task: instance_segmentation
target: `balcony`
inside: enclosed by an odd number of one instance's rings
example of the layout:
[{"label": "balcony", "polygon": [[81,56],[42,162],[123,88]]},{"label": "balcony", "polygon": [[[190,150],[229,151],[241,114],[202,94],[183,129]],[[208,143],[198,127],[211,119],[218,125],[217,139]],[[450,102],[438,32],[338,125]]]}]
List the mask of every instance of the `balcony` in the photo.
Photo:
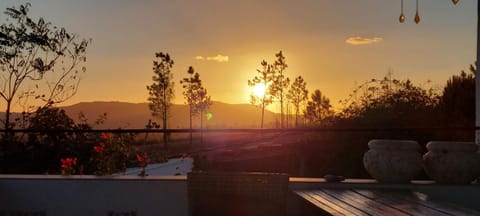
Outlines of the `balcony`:
[{"label": "balcony", "polygon": [[[27,175],[1,175],[0,180],[0,215],[7,215],[200,215],[194,204],[195,199],[189,198],[188,182],[186,176],[150,176],[146,177],[130,176],[105,177],[89,176]],[[382,190],[387,192],[401,190],[419,192],[429,199],[445,203],[452,203],[456,206],[473,209],[480,210],[477,204],[480,197],[480,187],[476,185],[439,185],[429,181],[414,181],[410,184],[384,184],[378,183],[374,180],[362,179],[348,179],[341,183],[329,183],[321,178],[298,178],[290,177],[288,183],[288,192],[281,210],[277,209],[273,212],[283,215],[309,215],[328,214],[319,208],[296,195],[293,191],[303,191],[324,189]],[[229,203],[230,213],[239,212],[259,214],[259,209],[264,208],[262,213],[268,212],[261,203],[247,203],[249,196],[242,199],[222,195],[227,201],[212,203],[211,212],[226,211],[224,204]],[[218,201],[218,197],[207,196],[203,197],[197,197],[196,201],[201,200],[204,204],[210,200]],[[245,209],[246,206],[256,206],[256,211]],[[206,213],[204,208],[201,213]],[[468,215],[469,211],[463,212]]]},{"label": "balcony", "polygon": [[[299,141],[298,136],[307,137],[313,134],[322,134],[321,143],[327,143],[329,133],[351,134],[366,133],[376,137],[381,136],[416,136],[409,130],[390,129],[372,130],[332,129],[324,130],[319,129],[285,130],[210,130],[205,133],[205,140],[213,139],[217,141],[213,147],[198,146],[190,151],[188,155],[199,154],[208,162],[207,168],[213,175],[197,184],[183,172],[179,172],[179,176],[173,176],[176,171],[155,173],[154,170],[162,166],[152,165],[146,169],[150,176],[137,176],[139,168],[128,168],[125,175],[117,174],[110,176],[78,175],[0,175],[0,215],[203,215],[207,214],[238,215],[337,215],[329,209],[339,201],[343,207],[351,207],[352,203],[366,203],[358,200],[352,202],[346,194],[353,192],[359,193],[381,191],[386,194],[394,194],[399,191],[414,195],[419,202],[433,202],[438,208],[427,207],[432,211],[442,210],[446,206],[450,209],[455,209],[466,215],[475,215],[480,209],[477,204],[480,197],[480,188],[478,184],[458,185],[439,184],[429,180],[418,180],[403,184],[380,183],[372,179],[367,179],[357,176],[351,177],[342,182],[329,182],[322,178],[310,178],[304,177],[309,164],[302,164],[303,157],[293,163],[271,163],[290,157],[284,157],[285,152],[295,148],[306,147],[299,153],[307,154],[311,146]],[[274,185],[273,190],[279,190],[284,192],[278,193],[268,190],[270,183],[276,182],[262,176],[275,176],[279,174],[239,172],[243,171],[258,171],[260,168],[270,172],[289,172],[290,176]],[[309,192],[326,194],[328,207],[311,199]],[[89,131],[89,133],[125,133],[119,130]],[[395,208],[402,210],[409,207],[400,201]],[[185,133],[190,130],[180,130],[172,132]],[[140,134],[146,131],[125,131]],[[384,209],[377,203],[371,205]],[[294,165],[295,169],[287,168]],[[218,134],[223,134],[221,140]],[[306,139],[313,144],[312,139]],[[163,131],[149,131],[159,133]]]}]

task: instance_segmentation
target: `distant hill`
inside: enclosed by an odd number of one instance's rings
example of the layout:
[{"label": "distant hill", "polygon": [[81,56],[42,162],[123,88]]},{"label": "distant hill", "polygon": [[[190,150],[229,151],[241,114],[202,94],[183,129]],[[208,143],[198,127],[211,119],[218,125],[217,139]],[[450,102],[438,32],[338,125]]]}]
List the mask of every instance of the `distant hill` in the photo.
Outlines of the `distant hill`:
[{"label": "distant hill", "polygon": [[[152,117],[147,103],[110,102],[83,102],[74,105],[62,107],[70,117],[77,122],[79,113],[83,113],[88,119],[90,123],[94,121],[102,114],[107,112],[107,119],[104,124],[95,128],[109,129],[124,128],[144,128],[150,118],[153,121],[160,121],[160,119],[156,119]],[[209,111],[213,117],[209,120],[204,120],[204,127],[209,128],[257,128],[260,126],[261,108],[248,104],[230,104],[214,101]],[[188,106],[175,104],[171,106],[171,111],[169,121],[169,128],[189,128]],[[280,116],[265,109],[265,127],[273,127],[275,124],[275,118]],[[199,117],[194,117],[194,127],[199,128]]]}]

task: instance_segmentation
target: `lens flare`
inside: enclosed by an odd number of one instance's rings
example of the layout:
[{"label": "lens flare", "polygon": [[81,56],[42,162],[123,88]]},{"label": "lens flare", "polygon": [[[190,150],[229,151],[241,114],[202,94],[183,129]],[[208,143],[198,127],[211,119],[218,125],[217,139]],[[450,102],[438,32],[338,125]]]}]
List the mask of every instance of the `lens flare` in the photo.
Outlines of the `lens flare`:
[{"label": "lens flare", "polygon": [[261,98],[263,97],[266,91],[266,87],[265,84],[261,83],[257,84],[253,87],[253,94],[258,97]]},{"label": "lens flare", "polygon": [[206,113],[206,118],[207,120],[211,120],[213,118],[213,114],[211,112],[207,112],[209,113]]}]

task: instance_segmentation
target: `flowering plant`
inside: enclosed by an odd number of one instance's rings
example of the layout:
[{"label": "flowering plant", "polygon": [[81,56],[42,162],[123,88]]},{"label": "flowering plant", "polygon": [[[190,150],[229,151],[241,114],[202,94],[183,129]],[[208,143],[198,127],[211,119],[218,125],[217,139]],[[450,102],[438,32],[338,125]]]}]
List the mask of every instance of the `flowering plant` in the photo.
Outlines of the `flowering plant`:
[{"label": "flowering plant", "polygon": [[145,177],[143,176],[148,176],[145,169],[151,161],[147,153],[146,152],[142,154],[137,154],[136,156],[138,164],[142,169],[142,170],[139,174],[139,176]]},{"label": "flowering plant", "polygon": [[69,175],[74,174],[75,170],[74,165],[75,167],[77,163],[77,159],[76,157],[72,158],[69,157],[67,158],[59,160],[61,161],[61,171],[62,175]]},{"label": "flowering plant", "polygon": [[93,146],[93,155],[91,160],[96,168],[93,174],[100,175],[110,175],[115,172],[118,172],[124,170],[126,166],[125,164],[132,152],[134,148],[129,144],[133,142],[133,136],[126,134],[117,134],[111,135],[107,133],[102,133],[99,137],[98,145]]},{"label": "flowering plant", "polygon": [[105,144],[103,142],[99,142],[101,143],[97,146],[94,146],[93,148],[94,152],[99,153],[103,153],[103,152],[105,149]]}]

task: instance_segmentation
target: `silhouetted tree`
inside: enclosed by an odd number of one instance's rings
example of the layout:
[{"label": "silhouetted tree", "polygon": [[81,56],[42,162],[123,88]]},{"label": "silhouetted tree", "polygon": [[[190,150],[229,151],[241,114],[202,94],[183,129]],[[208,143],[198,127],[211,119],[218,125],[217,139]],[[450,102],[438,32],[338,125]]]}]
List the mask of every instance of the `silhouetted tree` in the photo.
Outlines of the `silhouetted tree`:
[{"label": "silhouetted tree", "polygon": [[[86,72],[86,67],[81,67],[80,71],[78,69],[86,60],[86,50],[89,40],[79,39],[78,35],[66,32],[66,29],[57,27],[46,21],[42,18],[35,20],[28,15],[30,4],[26,3],[18,8],[14,7],[6,8],[5,14],[9,17],[4,24],[0,25],[0,96],[6,103],[6,110],[4,124],[6,130],[12,128],[10,116],[12,102],[17,95],[24,100],[31,98],[42,100],[46,106],[63,102],[76,94],[80,80],[80,72]],[[35,86],[31,90],[27,86]]]},{"label": "silhouetted tree", "polygon": [[[262,84],[266,89],[271,84],[272,80],[273,70],[273,66],[269,64],[264,60],[261,63],[262,68],[261,70],[257,69],[257,71],[259,75],[250,80],[248,80],[248,85],[253,87],[257,85]],[[251,104],[260,106],[262,111],[261,112],[261,123],[260,128],[263,128],[264,124],[264,115],[265,107],[273,102],[272,95],[268,92],[270,91],[265,91],[263,95],[259,96],[252,94],[250,96],[251,100],[250,101]]]},{"label": "silhouetted tree", "polygon": [[207,111],[210,107],[212,105],[211,96],[208,95],[207,90],[205,87],[201,87],[201,88],[198,92],[198,102],[195,106],[195,107],[198,111],[200,114],[200,128],[203,129],[203,119],[205,115],[205,111]]},{"label": "silhouetted tree", "polygon": [[313,94],[312,92],[311,99],[311,101],[308,101],[307,104],[305,112],[305,118],[311,122],[315,124],[323,124],[322,120],[324,120],[328,117],[330,117],[333,115],[333,111],[331,109],[332,105],[331,107],[330,101],[327,97],[322,94],[320,90],[316,89]]},{"label": "silhouetted tree", "polygon": [[201,144],[203,144],[203,119],[205,115],[205,111],[207,111],[210,107],[212,104],[211,97],[208,95],[207,90],[205,87],[201,87],[201,88],[198,92],[198,104],[196,104],[196,108],[200,114],[200,119],[201,139]]},{"label": "silhouetted tree", "polygon": [[295,80],[290,87],[287,94],[287,98],[290,100],[293,105],[295,109],[295,127],[298,127],[298,117],[300,112],[300,108],[301,104],[305,102],[308,98],[308,91],[306,87],[306,83],[302,77],[298,76]]},{"label": "silhouetted tree", "polygon": [[286,60],[281,50],[280,52],[275,54],[276,58],[277,58],[273,65],[272,82],[269,89],[273,97],[277,98],[280,103],[281,123],[281,128],[284,128],[284,104],[286,96],[286,91],[288,87],[290,82],[289,78],[285,76],[285,69],[289,66],[286,64]]},{"label": "silhouetted tree", "polygon": [[[169,109],[171,105],[174,98],[174,88],[173,75],[171,71],[173,66],[174,62],[171,58],[168,53],[159,52],[155,54],[155,57],[159,59],[159,61],[153,61],[153,68],[154,76],[152,77],[153,83],[146,88],[149,92],[149,107],[152,112],[152,116],[160,116],[162,121],[162,127],[165,131],[168,127]],[[168,133],[163,132],[164,147],[168,149]]]},{"label": "silhouetted tree", "polygon": [[473,65],[470,65],[470,71],[468,74],[463,70],[460,75],[453,75],[447,82],[439,101],[439,109],[445,125],[447,126],[462,127],[475,127],[475,74],[476,70]]},{"label": "silhouetted tree", "polygon": [[341,118],[346,119],[354,120],[358,126],[379,127],[398,127],[402,126],[411,127],[417,127],[421,125],[427,126],[432,123],[431,118],[438,102],[438,96],[433,89],[425,89],[415,85],[409,80],[401,81],[396,79],[392,79],[388,76],[381,80],[373,79],[364,83],[354,90],[349,99],[342,102],[346,105],[341,114]]},{"label": "silhouetted tree", "polygon": [[[54,173],[58,173],[60,158],[67,156],[74,156],[78,158],[80,162],[85,163],[89,161],[91,148],[95,138],[94,134],[75,131],[76,130],[91,130],[90,126],[86,124],[75,124],[73,120],[66,114],[64,110],[50,106],[45,106],[39,108],[28,116],[29,119],[27,129],[41,132],[24,134],[15,137],[18,145],[14,146],[10,145],[8,149],[5,151],[7,168],[10,172],[19,173],[35,173],[40,174],[45,172]],[[61,132],[62,130],[70,131],[72,132]]]},{"label": "silhouetted tree", "polygon": [[[192,124],[192,119],[197,113],[198,115],[199,108],[198,110],[198,105],[200,102],[200,94],[203,90],[201,81],[199,73],[194,71],[194,67],[190,66],[187,72],[189,76],[180,81],[180,83],[184,89],[183,94],[187,104],[189,105],[189,120],[190,130],[192,130],[193,129]],[[192,131],[190,131],[190,145],[192,145]]]}]

